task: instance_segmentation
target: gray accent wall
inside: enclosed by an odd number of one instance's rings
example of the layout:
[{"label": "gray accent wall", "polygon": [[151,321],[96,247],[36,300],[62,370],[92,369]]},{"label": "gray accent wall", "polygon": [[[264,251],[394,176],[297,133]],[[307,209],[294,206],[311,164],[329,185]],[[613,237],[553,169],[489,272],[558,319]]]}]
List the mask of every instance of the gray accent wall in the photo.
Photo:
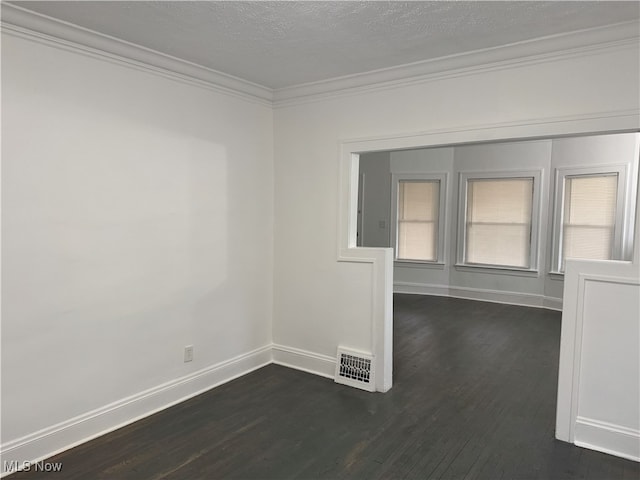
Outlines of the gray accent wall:
[{"label": "gray accent wall", "polygon": [[391,197],[390,152],[375,152],[361,155],[360,160],[360,169],[359,198],[363,199],[365,207],[361,211],[362,218],[359,222],[358,239],[358,246],[375,247],[390,247]]},{"label": "gray accent wall", "polygon": [[[633,232],[633,216],[638,178],[637,133],[627,133],[511,142],[477,144],[365,154],[360,157],[360,173],[364,174],[363,219],[363,246],[392,247],[395,243],[390,234],[393,229],[380,228],[382,220],[388,228],[395,219],[390,207],[391,175],[447,173],[444,264],[426,264],[396,261],[394,268],[394,290],[398,292],[446,295],[554,308],[561,308],[564,276],[551,273],[554,239],[555,171],[560,167],[588,167],[626,164],[627,172],[627,232]],[[472,172],[540,171],[540,209],[538,221],[537,272],[504,271],[495,269],[458,266],[458,231],[460,174]]]}]

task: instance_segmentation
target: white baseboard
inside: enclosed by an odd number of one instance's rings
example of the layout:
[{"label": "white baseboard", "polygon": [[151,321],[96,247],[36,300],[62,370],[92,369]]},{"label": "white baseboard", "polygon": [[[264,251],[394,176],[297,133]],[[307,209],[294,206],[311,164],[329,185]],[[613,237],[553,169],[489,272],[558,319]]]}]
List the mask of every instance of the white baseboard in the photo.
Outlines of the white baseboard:
[{"label": "white baseboard", "polygon": [[282,345],[273,344],[273,363],[329,378],[334,378],[336,361],[333,357]]},{"label": "white baseboard", "polygon": [[394,282],[394,293],[414,294],[438,296],[450,296],[449,287],[446,285],[429,284],[406,282]]},{"label": "white baseboard", "polygon": [[6,469],[8,465],[17,465],[24,466],[24,462],[34,463],[146,417],[262,367],[272,362],[272,346],[268,345],[228,360],[123,399],[95,410],[25,436],[2,445],[0,449],[3,464],[0,476],[4,476],[10,473]]},{"label": "white baseboard", "polygon": [[578,417],[576,421],[574,443],[578,446],[598,451],[639,462],[640,462],[640,431],[608,423],[582,417]]},{"label": "white baseboard", "polygon": [[400,293],[451,297],[489,302],[541,308],[556,310],[562,311],[562,299],[535,294],[464,287],[442,285],[405,282],[394,282],[394,293]]},{"label": "white baseboard", "polygon": [[563,299],[561,298],[549,297],[545,296],[543,299],[543,307],[550,310],[560,311],[561,312],[563,308]]}]

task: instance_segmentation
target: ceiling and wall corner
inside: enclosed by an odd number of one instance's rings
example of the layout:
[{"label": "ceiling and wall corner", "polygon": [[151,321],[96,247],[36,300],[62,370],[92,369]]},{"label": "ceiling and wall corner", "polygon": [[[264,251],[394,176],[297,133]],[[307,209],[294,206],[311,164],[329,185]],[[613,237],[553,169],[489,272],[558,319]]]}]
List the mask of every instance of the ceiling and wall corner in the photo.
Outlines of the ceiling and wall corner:
[{"label": "ceiling and wall corner", "polygon": [[30,1],[2,3],[3,29],[21,35],[37,33],[40,40],[52,42],[63,48],[81,47],[85,54],[105,55],[115,61],[123,59],[132,66],[146,67],[228,93],[244,95],[253,100],[280,106],[336,95],[411,84],[437,78],[567,55],[579,55],[595,49],[628,44],[638,45],[640,6],[635,2],[273,2],[186,2]]}]

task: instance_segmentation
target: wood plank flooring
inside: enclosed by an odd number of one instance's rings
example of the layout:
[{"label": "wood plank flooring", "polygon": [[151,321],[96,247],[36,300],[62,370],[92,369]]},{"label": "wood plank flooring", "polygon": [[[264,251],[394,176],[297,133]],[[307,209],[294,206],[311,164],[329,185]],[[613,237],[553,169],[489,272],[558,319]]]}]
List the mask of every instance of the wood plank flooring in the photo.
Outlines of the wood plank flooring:
[{"label": "wood plank flooring", "polygon": [[40,478],[89,479],[550,479],[640,479],[640,464],[578,447],[554,440],[555,409],[561,314],[545,310],[428,296],[396,295],[394,299],[394,387],[390,392],[373,394],[336,384],[330,380],[273,364],[148,418],[53,457],[50,461],[63,462],[63,472],[47,474],[20,472],[9,477],[13,480]]}]

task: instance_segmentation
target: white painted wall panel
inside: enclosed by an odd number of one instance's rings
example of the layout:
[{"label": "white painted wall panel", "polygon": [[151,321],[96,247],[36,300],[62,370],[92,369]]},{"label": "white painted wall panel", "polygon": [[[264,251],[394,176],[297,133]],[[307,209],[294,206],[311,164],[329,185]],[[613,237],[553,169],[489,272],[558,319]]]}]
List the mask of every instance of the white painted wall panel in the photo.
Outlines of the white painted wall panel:
[{"label": "white painted wall panel", "polygon": [[[2,270],[2,438],[3,444],[233,358],[271,344],[273,238],[273,128],[271,108],[147,73],[53,48],[4,34],[2,40]],[[194,345],[195,361],[183,364],[183,346]]]},{"label": "white painted wall panel", "polygon": [[640,461],[640,413],[638,409],[640,402],[640,307],[638,300],[640,293],[640,271],[637,263],[577,260],[569,259],[566,265],[564,301],[559,370],[556,438],[589,448]]},{"label": "white painted wall panel", "polygon": [[640,288],[636,285],[593,279],[584,283],[584,294],[581,357],[579,385],[578,416],[622,426],[640,431],[640,301]]}]

